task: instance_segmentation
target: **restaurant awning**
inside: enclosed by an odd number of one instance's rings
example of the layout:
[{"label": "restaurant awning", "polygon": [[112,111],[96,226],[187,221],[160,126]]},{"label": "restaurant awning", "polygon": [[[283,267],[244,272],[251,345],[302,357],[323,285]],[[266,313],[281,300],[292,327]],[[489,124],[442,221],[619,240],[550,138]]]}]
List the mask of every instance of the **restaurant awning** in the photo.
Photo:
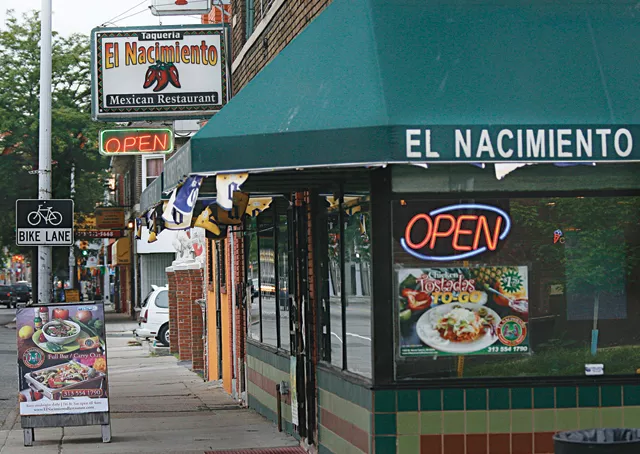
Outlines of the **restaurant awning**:
[{"label": "restaurant awning", "polygon": [[[532,156],[515,145],[527,142],[526,127],[533,126],[532,138],[541,133],[551,149],[556,145],[557,127],[572,144],[566,146],[561,157],[548,148],[541,161],[560,161],[640,159],[640,147],[626,156],[629,137],[640,139],[640,101],[640,19],[635,2],[625,0],[538,2],[519,0],[475,0],[441,1],[335,0],[191,139],[190,143],[166,163],[163,190],[174,188],[185,174],[337,166],[351,166],[403,162],[526,162]],[[576,152],[577,143],[589,135],[594,155]],[[616,128],[607,133],[595,132],[610,125],[626,128],[618,138]],[[489,139],[493,154],[476,150]],[[497,152],[498,146],[515,150],[509,157]],[[621,148],[621,155],[611,152],[615,144]],[[609,154],[598,149],[609,143]]]}]

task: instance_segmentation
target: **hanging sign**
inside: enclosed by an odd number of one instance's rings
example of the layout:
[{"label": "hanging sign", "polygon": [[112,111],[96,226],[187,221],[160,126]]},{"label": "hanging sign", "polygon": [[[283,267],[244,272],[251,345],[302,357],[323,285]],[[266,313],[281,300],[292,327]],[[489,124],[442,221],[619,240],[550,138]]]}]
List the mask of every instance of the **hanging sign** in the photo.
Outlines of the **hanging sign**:
[{"label": "hanging sign", "polygon": [[400,355],[405,356],[428,356],[517,354],[530,353],[528,319],[529,312],[528,293],[528,270],[526,266],[487,266],[468,268],[429,268],[423,269],[399,268],[397,272],[398,294],[398,313],[400,340]]},{"label": "hanging sign", "polygon": [[151,154],[167,154],[174,150],[174,135],[171,128],[123,128],[121,129],[114,129],[102,130],[100,133],[100,143],[99,150],[101,154],[109,156],[126,155]]},{"label": "hanging sign", "polygon": [[97,28],[92,31],[92,114],[94,119],[108,121],[115,120],[197,118],[209,117],[227,103],[228,85],[227,49],[225,43],[226,25],[195,25],[189,26],[127,27],[123,28]]},{"label": "hanging sign", "polygon": [[158,16],[181,15],[185,15],[208,14],[212,8],[212,0],[151,0],[151,11],[153,15]]},{"label": "hanging sign", "polygon": [[456,204],[437,208],[426,212],[419,212],[411,216],[404,226],[400,227],[401,231],[400,244],[404,251],[421,260],[428,261],[447,261],[464,260],[496,249],[501,241],[505,240],[511,229],[511,221],[509,215],[502,209],[495,206],[483,204]]}]

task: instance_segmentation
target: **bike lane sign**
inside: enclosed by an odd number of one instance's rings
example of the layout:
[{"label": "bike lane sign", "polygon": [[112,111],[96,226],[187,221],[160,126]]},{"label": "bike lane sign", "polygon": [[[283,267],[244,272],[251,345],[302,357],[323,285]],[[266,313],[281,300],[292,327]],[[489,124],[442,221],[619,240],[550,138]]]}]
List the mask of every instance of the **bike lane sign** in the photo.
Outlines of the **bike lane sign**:
[{"label": "bike lane sign", "polygon": [[74,224],[74,200],[59,199],[55,200],[30,200],[22,199],[16,201],[16,243],[20,246],[71,246],[74,242],[73,230]]}]

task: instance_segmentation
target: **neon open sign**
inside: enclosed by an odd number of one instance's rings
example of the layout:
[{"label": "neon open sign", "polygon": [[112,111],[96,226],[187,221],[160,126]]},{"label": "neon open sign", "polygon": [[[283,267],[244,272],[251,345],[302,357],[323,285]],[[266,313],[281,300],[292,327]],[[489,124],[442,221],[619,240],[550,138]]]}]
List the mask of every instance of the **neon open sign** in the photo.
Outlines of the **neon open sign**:
[{"label": "neon open sign", "polygon": [[174,146],[173,132],[171,128],[124,128],[118,129],[101,130],[100,134],[100,153],[108,156],[121,155],[151,154],[164,153],[169,153],[173,150]]},{"label": "neon open sign", "polygon": [[[490,251],[494,251],[498,246],[499,242],[506,238],[511,228],[511,221],[509,215],[502,209],[492,206],[481,204],[458,204],[435,209],[428,213],[419,213],[412,217],[405,227],[404,235],[400,240],[402,248],[408,253],[417,258],[427,261],[446,261],[463,260]],[[435,250],[442,247],[456,252],[444,255],[437,254]]]}]

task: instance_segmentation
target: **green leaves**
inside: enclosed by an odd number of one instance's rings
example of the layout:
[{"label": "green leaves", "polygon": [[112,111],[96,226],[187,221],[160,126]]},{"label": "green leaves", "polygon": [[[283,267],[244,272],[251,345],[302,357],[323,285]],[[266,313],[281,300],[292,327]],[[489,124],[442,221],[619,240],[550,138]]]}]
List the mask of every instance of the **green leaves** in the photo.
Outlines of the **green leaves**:
[{"label": "green leaves", "polygon": [[[15,198],[37,198],[38,174],[28,172],[37,168],[39,148],[40,24],[38,12],[26,13],[19,17],[10,11],[5,24],[0,26],[0,208],[9,215],[0,220],[0,247],[5,246],[15,249],[14,214]],[[52,189],[54,198],[70,198],[71,167],[75,164],[76,211],[92,213],[97,202],[101,201],[104,195],[103,181],[107,175],[108,159],[98,153],[98,129],[112,125],[94,122],[90,118],[91,103],[90,78],[90,42],[88,37],[81,35],[62,37],[54,33],[52,45],[52,158],[54,162],[52,169]]]}]

